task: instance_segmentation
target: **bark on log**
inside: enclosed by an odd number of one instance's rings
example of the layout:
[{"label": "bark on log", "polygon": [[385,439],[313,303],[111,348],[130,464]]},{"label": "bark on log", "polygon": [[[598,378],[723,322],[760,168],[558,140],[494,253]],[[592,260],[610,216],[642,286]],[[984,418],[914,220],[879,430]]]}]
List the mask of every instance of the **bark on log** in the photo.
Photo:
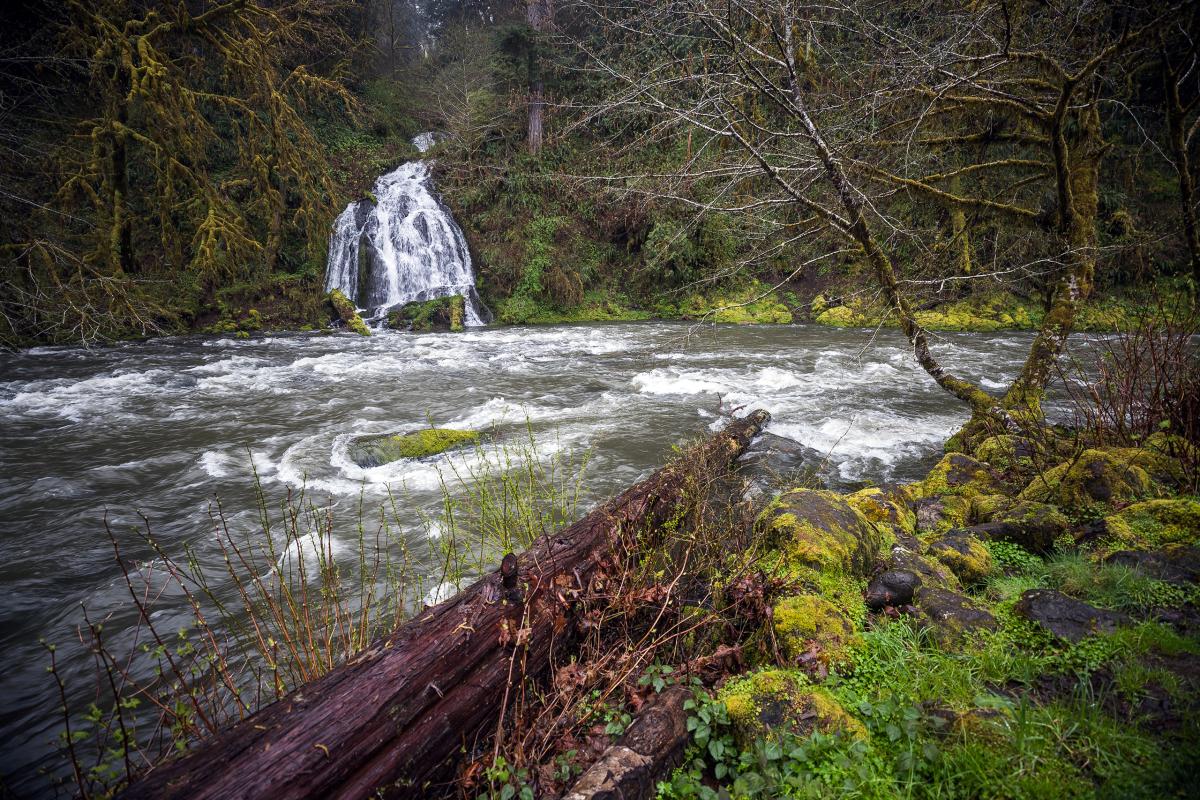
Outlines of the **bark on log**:
[{"label": "bark on log", "polygon": [[368,798],[383,793],[407,797],[419,796],[453,772],[454,756],[470,748],[485,726],[494,725],[511,689],[527,675],[536,675],[550,665],[551,653],[562,654],[572,634],[576,598],[600,587],[605,566],[619,563],[639,531],[671,519],[684,499],[690,473],[726,470],[770,417],[764,410],[734,421],[698,449],[687,462],[662,469],[557,534],[542,539],[522,555],[506,557],[504,566],[459,594],[414,618],[349,662],[265,708],[189,754],[154,769],[120,795],[125,798]]},{"label": "bark on log", "polygon": [[641,711],[626,733],[612,746],[607,749],[598,761],[582,774],[572,789],[561,800],[642,800],[653,796],[657,783],[681,762],[688,741],[687,716],[684,704],[693,694],[683,686],[674,686],[661,693]]}]

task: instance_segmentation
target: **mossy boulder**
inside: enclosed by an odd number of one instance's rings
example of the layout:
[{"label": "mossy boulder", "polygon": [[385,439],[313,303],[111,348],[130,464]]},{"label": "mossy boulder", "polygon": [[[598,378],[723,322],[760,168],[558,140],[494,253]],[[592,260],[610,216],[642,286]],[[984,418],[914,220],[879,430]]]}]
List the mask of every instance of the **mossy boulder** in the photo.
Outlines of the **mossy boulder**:
[{"label": "mossy boulder", "polygon": [[431,428],[398,435],[367,437],[351,443],[349,455],[360,467],[373,467],[403,459],[416,459],[436,455],[455,448],[478,442],[481,437],[477,431]]},{"label": "mossy boulder", "polygon": [[903,606],[911,604],[922,583],[921,577],[911,570],[889,569],[878,575],[870,581],[864,599],[868,608],[877,611],[889,606]]},{"label": "mossy boulder", "polygon": [[1099,516],[1116,504],[1122,504],[1144,499],[1152,494],[1153,489],[1150,477],[1142,468],[1111,452],[1093,449],[1084,451],[1078,458],[1062,463],[1035,478],[1019,495],[1020,499],[1053,504],[1063,509],[1087,516]]},{"label": "mossy boulder", "polygon": [[329,294],[328,298],[338,318],[348,329],[363,336],[371,336],[371,331],[358,313],[356,306],[346,296],[340,289],[333,289]]},{"label": "mossy boulder", "polygon": [[860,327],[868,323],[868,318],[863,314],[849,306],[842,305],[827,308],[816,315],[815,320],[818,324],[834,327]]},{"label": "mossy boulder", "polygon": [[947,567],[936,559],[925,556],[909,548],[898,545],[892,548],[886,562],[887,569],[909,571],[918,576],[923,586],[954,591],[960,589],[961,585],[955,574]]},{"label": "mossy boulder", "polygon": [[997,470],[1006,471],[1026,472],[1033,469],[1035,461],[1046,454],[1044,448],[1035,441],[1026,437],[1005,434],[988,437],[975,448],[974,455],[980,461],[988,464]]},{"label": "mossy boulder", "polygon": [[1191,545],[1200,543],[1200,501],[1184,498],[1150,500],[1137,503],[1105,518],[1104,523],[1108,548],[1145,550],[1158,548],[1168,545]]},{"label": "mossy boulder", "polygon": [[978,538],[966,531],[956,529],[930,543],[927,552],[953,572],[963,584],[969,586],[981,583],[992,574],[995,568],[990,552]]},{"label": "mossy boulder", "polygon": [[796,489],[785,493],[770,504],[759,517],[757,523],[769,544],[781,550],[788,561],[795,565],[865,577],[873,570],[882,542],[881,535],[865,516],[837,493],[820,490]]},{"label": "mossy boulder", "polygon": [[945,496],[924,497],[916,501],[913,505],[917,531],[923,533],[945,533],[952,529],[965,527],[970,523],[972,504],[967,498],[955,495],[943,495]]},{"label": "mossy boulder", "polygon": [[999,475],[988,465],[966,454],[954,452],[945,455],[923,480],[914,485],[914,490],[924,497],[939,496],[959,496],[969,499],[976,496],[1003,493],[1004,487]]},{"label": "mossy boulder", "polygon": [[930,638],[941,647],[954,647],[973,634],[984,631],[994,630],[997,626],[994,616],[987,610],[966,596],[947,590],[931,587],[921,587],[916,594],[913,602],[919,610],[921,621]]},{"label": "mossy boulder", "polygon": [[869,521],[877,525],[886,525],[902,535],[912,535],[916,528],[916,517],[906,501],[901,489],[887,490],[877,487],[870,487],[853,493],[845,497],[848,503],[863,514]]},{"label": "mossy boulder", "polygon": [[1200,583],[1200,547],[1189,545],[1170,545],[1154,551],[1124,550],[1116,552],[1105,558],[1105,562],[1125,566],[1136,570],[1149,577],[1169,583],[1177,584]]},{"label": "mossy boulder", "polygon": [[864,740],[868,734],[862,723],[853,717],[825,690],[812,686],[804,674],[790,670],[765,670],[731,681],[720,690],[718,698],[724,704],[733,727],[736,741],[743,747],[757,739],[789,732],[802,737],[818,732],[829,734],[840,733]]},{"label": "mossy boulder", "polygon": [[976,497],[972,503],[973,516],[981,521],[967,529],[973,534],[986,540],[1011,542],[1033,552],[1046,553],[1052,548],[1057,538],[1068,533],[1072,522],[1056,507],[1046,503],[995,496]]},{"label": "mossy boulder", "polygon": [[812,649],[816,658],[825,666],[846,661],[852,646],[860,643],[853,620],[838,606],[828,600],[814,595],[799,595],[784,598],[774,605],[772,623],[776,639],[784,657],[791,664],[799,663]]},{"label": "mossy boulder", "polygon": [[448,331],[457,332],[464,331],[465,298],[460,295],[451,296],[424,301],[410,302],[390,311],[387,318],[389,327],[398,330],[410,330],[414,332]]}]

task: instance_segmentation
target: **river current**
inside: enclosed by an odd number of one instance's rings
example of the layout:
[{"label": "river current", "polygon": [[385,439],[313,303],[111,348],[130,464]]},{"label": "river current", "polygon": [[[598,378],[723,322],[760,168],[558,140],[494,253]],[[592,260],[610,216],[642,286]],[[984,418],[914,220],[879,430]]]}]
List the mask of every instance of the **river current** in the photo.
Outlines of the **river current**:
[{"label": "river current", "polygon": [[[0,654],[0,769],[13,789],[27,788],[37,769],[48,765],[56,732],[56,693],[39,636],[55,642],[67,677],[85,676],[90,664],[74,634],[84,604],[94,619],[129,605],[103,524],[125,532],[145,515],[164,549],[179,553],[187,543],[202,557],[216,558],[209,509],[217,496],[235,526],[252,529],[257,516],[251,466],[272,498],[303,484],[316,497],[346,504],[382,502],[389,491],[402,492],[414,547],[428,546],[417,511],[439,504],[439,473],[455,455],[361,469],[346,453],[353,436],[438,427],[523,431],[527,424],[542,447],[591,452],[584,505],[618,491],[660,465],[676,443],[703,435],[734,414],[765,407],[774,416],[767,430],[827,454],[833,483],[915,479],[939,456],[941,444],[967,417],[963,406],[943,392],[919,369],[900,333],[801,326],[693,327],[677,322],[524,328],[480,328],[460,334],[284,335],[250,339],[168,338],[98,349],[40,348],[0,356],[0,525],[5,557],[0,562]],[[934,349],[947,366],[995,390],[1013,378],[1029,345],[1028,334],[941,334]]]}]

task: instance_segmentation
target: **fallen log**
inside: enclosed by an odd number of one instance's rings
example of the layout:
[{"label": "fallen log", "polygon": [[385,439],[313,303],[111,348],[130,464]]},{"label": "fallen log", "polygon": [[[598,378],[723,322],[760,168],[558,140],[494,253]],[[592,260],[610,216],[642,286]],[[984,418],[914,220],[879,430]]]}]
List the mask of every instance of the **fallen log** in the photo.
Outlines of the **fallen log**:
[{"label": "fallen log", "polygon": [[682,686],[674,686],[657,695],[638,715],[624,735],[584,772],[562,800],[642,800],[654,796],[657,782],[681,763],[688,740],[686,701],[692,697],[692,691]]},{"label": "fallen log", "polygon": [[486,726],[496,724],[511,687],[549,667],[552,652],[563,653],[572,634],[578,598],[597,590],[604,579],[604,567],[620,563],[640,533],[673,518],[685,501],[691,475],[724,472],[770,417],[763,410],[734,421],[680,462],[658,471],[557,534],[543,538],[521,556],[507,555],[501,567],[450,599],[418,615],[350,661],[265,708],[178,759],[156,767],[121,793],[123,798],[357,798],[424,795],[453,772],[455,756],[469,749]]}]

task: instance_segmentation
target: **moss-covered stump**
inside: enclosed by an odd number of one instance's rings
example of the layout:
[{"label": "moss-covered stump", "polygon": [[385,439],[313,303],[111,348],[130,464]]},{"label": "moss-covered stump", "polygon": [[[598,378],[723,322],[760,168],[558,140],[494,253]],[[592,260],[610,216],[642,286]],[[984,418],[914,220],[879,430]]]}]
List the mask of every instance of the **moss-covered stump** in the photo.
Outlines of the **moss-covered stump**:
[{"label": "moss-covered stump", "polygon": [[1131,503],[1151,496],[1153,488],[1149,475],[1142,468],[1111,452],[1093,449],[1085,451],[1076,459],[1062,463],[1034,479],[1019,495],[1020,499],[1049,503],[1071,512],[1093,517],[1102,515],[1115,504]]},{"label": "moss-covered stump", "polygon": [[358,313],[356,307],[340,289],[334,289],[329,294],[329,300],[339,320],[350,330],[362,336],[371,336],[370,330]]},{"label": "moss-covered stump", "polygon": [[350,445],[350,456],[360,467],[373,467],[403,459],[417,459],[436,455],[458,447],[476,443],[480,440],[480,434],[474,431],[432,428],[403,434],[359,439]]},{"label": "moss-covered stump", "polygon": [[409,303],[389,312],[387,319],[389,328],[400,330],[410,330],[414,332],[448,331],[457,332],[464,331],[465,300],[460,294],[448,297]]},{"label": "moss-covered stump", "polygon": [[969,532],[964,530],[955,530],[932,541],[928,547],[928,554],[938,560],[954,573],[964,585],[970,586],[982,583],[993,573],[995,568],[990,552],[981,541]]},{"label": "moss-covered stump", "polygon": [[1200,543],[1200,501],[1184,498],[1150,500],[1137,503],[1103,519],[1102,541],[1099,549],[1102,553],[1122,549],[1148,550],[1170,545],[1191,545]]},{"label": "moss-covered stump", "polygon": [[940,496],[959,496],[969,499],[979,495],[1004,494],[1004,486],[1000,477],[990,466],[963,453],[947,453],[923,480],[914,485],[913,489],[923,497]]},{"label": "moss-covered stump", "polygon": [[1056,507],[1049,504],[1026,500],[1018,500],[1002,496],[979,496],[972,501],[973,516],[978,522],[966,530],[985,540],[1012,542],[1034,553],[1047,553],[1058,538],[1068,533],[1072,522]]},{"label": "moss-covered stump", "polygon": [[1014,613],[1040,626],[1058,638],[1073,642],[1077,642],[1090,635],[1101,633],[1113,633],[1119,626],[1132,622],[1126,615],[1112,611],[1100,609],[1051,589],[1033,589],[1025,591],[1013,608]]},{"label": "moss-covered stump", "polygon": [[785,731],[806,737],[814,732],[848,734],[857,738],[866,738],[867,732],[863,724],[853,717],[827,692],[811,685],[803,673],[787,670],[767,670],[728,682],[720,691],[718,697],[725,706],[738,742],[744,746],[758,738],[776,736]]},{"label": "moss-covered stump", "polygon": [[880,534],[862,513],[849,504],[844,497],[833,492],[820,490],[796,489],[781,495],[764,510],[757,522],[768,543],[782,551],[786,559],[794,565],[863,577],[871,574],[883,542]]},{"label": "moss-covered stump", "polygon": [[853,620],[843,609],[826,599],[812,595],[800,595],[785,598],[774,605],[772,622],[776,640],[787,663],[810,665],[815,662],[826,668],[833,664],[846,661],[851,647],[860,642]]},{"label": "moss-covered stump", "polygon": [[916,592],[914,603],[920,613],[921,622],[934,643],[943,648],[956,647],[973,633],[995,629],[997,625],[995,618],[990,612],[964,595],[938,588],[923,587]]}]

